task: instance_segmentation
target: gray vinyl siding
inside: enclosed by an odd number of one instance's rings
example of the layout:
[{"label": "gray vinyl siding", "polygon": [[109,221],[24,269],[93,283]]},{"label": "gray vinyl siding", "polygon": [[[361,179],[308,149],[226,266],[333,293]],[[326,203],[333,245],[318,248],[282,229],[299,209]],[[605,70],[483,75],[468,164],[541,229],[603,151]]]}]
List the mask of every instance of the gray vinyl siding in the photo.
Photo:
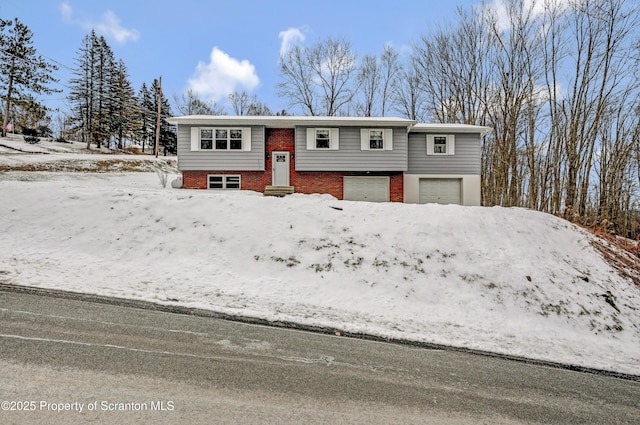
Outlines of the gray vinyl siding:
[{"label": "gray vinyl siding", "polygon": [[191,128],[194,126],[186,125],[178,125],[177,140],[178,164],[178,169],[182,171],[213,171],[217,170],[222,171],[264,171],[265,167],[265,163],[264,159],[265,155],[264,146],[265,131],[263,126],[251,126],[251,151],[191,151]]},{"label": "gray vinyl siding", "polygon": [[450,156],[438,155],[427,155],[426,133],[410,133],[408,146],[408,174],[440,174],[481,175],[481,165],[480,134],[455,134],[455,154]]},{"label": "gray vinyl siding", "polygon": [[307,150],[306,143],[306,127],[296,126],[295,131],[295,171],[407,171],[407,127],[393,128],[393,150],[377,151],[361,150],[360,131],[362,127],[339,127],[339,150]]}]

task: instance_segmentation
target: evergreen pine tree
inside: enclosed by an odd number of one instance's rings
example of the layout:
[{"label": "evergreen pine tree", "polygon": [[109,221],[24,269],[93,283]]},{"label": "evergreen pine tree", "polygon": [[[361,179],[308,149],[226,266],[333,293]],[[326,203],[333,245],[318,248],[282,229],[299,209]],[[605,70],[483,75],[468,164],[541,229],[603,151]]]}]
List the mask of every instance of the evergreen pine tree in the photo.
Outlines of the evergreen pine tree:
[{"label": "evergreen pine tree", "polygon": [[2,135],[6,136],[6,130],[12,105],[19,103],[24,99],[28,99],[31,94],[48,94],[61,91],[49,87],[49,84],[57,82],[53,74],[58,68],[37,54],[32,39],[34,33],[16,17],[13,21],[0,20],[0,93],[5,103],[4,108],[2,128]]},{"label": "evergreen pine tree", "polygon": [[154,99],[151,92],[144,81],[138,93],[138,123],[137,127],[138,131],[138,137],[142,144],[142,151],[145,152],[145,146],[154,146],[155,128],[156,122],[154,118],[156,116],[154,104]]},{"label": "evergreen pine tree", "polygon": [[102,143],[108,143],[111,134],[112,122],[112,117],[109,110],[112,102],[111,95],[111,75],[114,71],[114,64],[115,62],[113,53],[103,36],[99,36],[98,42],[96,70],[97,95],[98,93],[96,113],[97,124],[95,128],[95,134],[94,138],[98,149],[102,146]]},{"label": "evergreen pine tree", "polygon": [[158,98],[160,98],[161,106],[161,110],[160,137],[159,144],[164,150],[164,156],[168,153],[173,154],[177,153],[177,138],[173,126],[166,122],[166,118],[173,116],[168,99],[163,95],[158,78],[154,80],[151,87],[151,94],[153,101],[154,108],[153,111],[153,120],[154,136],[155,134],[155,128],[157,121],[157,106]]},{"label": "evergreen pine tree", "polygon": [[89,150],[92,140],[92,135],[95,133],[94,128],[94,111],[96,96],[95,71],[95,66],[97,55],[97,36],[93,30],[91,33],[83,38],[81,46],[78,50],[78,55],[75,60],[77,66],[72,73],[76,76],[70,80],[69,84],[71,89],[68,98],[72,106],[72,120],[75,128],[79,130],[83,141]]},{"label": "evergreen pine tree", "polygon": [[117,139],[118,147],[122,147],[124,138],[130,137],[133,109],[135,105],[133,90],[129,81],[126,67],[122,61],[116,61],[113,52],[103,36],[98,37],[94,30],[88,35],[84,37],[75,62],[74,78],[70,80],[71,91],[68,97],[72,107],[72,117],[77,129],[81,129],[82,138],[89,150],[92,143],[99,149],[104,142],[108,147],[113,139]]},{"label": "evergreen pine tree", "polygon": [[133,137],[135,128],[135,116],[133,112],[136,108],[136,100],[132,86],[128,79],[128,72],[123,61],[119,60],[116,65],[111,76],[111,91],[110,96],[111,102],[112,132],[117,139],[117,145],[119,149],[124,149],[124,139]]}]

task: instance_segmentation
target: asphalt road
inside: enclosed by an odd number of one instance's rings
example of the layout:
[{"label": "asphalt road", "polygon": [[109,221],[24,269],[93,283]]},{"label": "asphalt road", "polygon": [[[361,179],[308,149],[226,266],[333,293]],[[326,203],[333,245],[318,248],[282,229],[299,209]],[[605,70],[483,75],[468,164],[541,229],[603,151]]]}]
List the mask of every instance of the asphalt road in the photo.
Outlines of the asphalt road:
[{"label": "asphalt road", "polygon": [[92,423],[329,424],[636,424],[640,423],[640,383],[612,377],[583,373],[452,351],[419,348],[231,322],[223,320],[27,294],[0,292],[0,424],[56,424]]}]

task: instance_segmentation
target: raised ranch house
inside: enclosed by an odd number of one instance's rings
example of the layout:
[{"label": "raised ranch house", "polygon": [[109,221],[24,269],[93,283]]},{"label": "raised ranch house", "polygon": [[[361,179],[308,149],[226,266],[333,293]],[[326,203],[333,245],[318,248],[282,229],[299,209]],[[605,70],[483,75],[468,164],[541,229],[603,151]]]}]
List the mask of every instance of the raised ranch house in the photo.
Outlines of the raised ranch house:
[{"label": "raised ranch house", "polygon": [[214,116],[195,115],[169,118],[167,122],[177,125],[178,168],[182,173],[183,188],[225,190],[240,189],[277,194],[292,193],[328,193],[339,199],[365,201],[480,205],[481,138],[490,129],[480,126],[453,124],[421,124],[411,120],[395,118],[319,117],[282,116]]}]

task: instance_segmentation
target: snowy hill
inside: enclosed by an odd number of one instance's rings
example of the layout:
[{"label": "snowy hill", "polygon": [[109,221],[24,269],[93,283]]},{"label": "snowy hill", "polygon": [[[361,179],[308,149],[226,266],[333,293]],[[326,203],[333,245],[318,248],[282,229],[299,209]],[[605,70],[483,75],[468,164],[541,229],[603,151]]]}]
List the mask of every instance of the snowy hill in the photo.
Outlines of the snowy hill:
[{"label": "snowy hill", "polygon": [[[164,187],[156,173],[84,173],[7,171],[0,174],[0,282],[71,290],[208,309],[233,314],[336,328],[349,331],[477,349],[640,375],[640,288],[611,268],[591,243],[593,236],[568,222],[546,214],[520,209],[344,202],[325,195],[294,195],[283,198],[264,197],[258,193],[179,190]],[[38,163],[39,155],[0,153],[0,169],[9,170],[17,163]],[[66,152],[60,159],[70,161]]]}]

